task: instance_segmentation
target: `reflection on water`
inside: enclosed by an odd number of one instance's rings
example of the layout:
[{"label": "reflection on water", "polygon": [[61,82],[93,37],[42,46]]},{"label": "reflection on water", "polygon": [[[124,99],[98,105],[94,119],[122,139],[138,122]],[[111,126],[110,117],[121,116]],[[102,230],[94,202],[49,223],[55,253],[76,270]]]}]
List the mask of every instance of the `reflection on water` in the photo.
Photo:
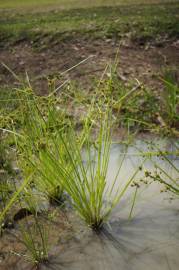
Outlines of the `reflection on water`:
[{"label": "reflection on water", "polygon": [[[137,197],[133,212],[133,218],[129,220],[129,215],[133,196],[135,188],[130,187],[125,195],[123,199],[113,212],[111,220],[100,234],[96,234],[87,229],[81,236],[75,236],[79,239],[70,244],[61,255],[54,258],[54,263],[55,269],[74,269],[115,270],[119,269],[124,270],[164,270],[166,269],[179,270],[179,258],[178,254],[179,246],[179,205],[177,200],[169,201],[170,193],[160,193],[161,185],[156,183],[148,185],[144,185],[138,190]],[[160,148],[163,151],[168,151],[167,158],[170,158],[177,168],[179,161],[175,153],[176,149],[175,144],[164,140],[156,142],[157,146],[153,150],[154,143],[145,143],[141,141],[136,141],[134,145],[128,147],[126,153],[126,146],[117,144],[113,144],[111,151],[111,156],[109,166],[109,171],[107,179],[109,184],[116,173],[118,166],[123,162],[118,179],[123,186],[125,181],[129,178],[141,164],[144,159],[140,152],[152,153],[150,158],[143,165],[143,170],[138,173],[136,179],[144,178],[144,170],[153,171],[156,162],[163,168],[176,180],[179,176],[169,163],[160,156],[156,156],[156,149]]]}]

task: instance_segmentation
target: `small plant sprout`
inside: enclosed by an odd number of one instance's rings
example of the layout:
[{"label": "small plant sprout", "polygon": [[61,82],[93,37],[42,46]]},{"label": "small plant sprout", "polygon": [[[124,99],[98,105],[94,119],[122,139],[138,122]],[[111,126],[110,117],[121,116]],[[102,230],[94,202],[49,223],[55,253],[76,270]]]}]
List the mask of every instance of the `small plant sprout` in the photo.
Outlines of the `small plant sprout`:
[{"label": "small plant sprout", "polygon": [[47,247],[48,235],[45,226],[37,220],[37,216],[35,219],[35,224],[31,225],[26,220],[26,224],[20,226],[21,236],[21,241],[25,246],[27,250],[27,255],[26,257],[35,264],[38,265],[42,263],[44,263],[48,261],[48,251]]},{"label": "small plant sprout", "polygon": [[[21,235],[21,241],[25,246],[27,250],[27,254],[25,257],[31,261],[35,264],[38,265],[42,263],[46,263],[48,260],[48,232],[47,225],[42,223],[43,222],[38,215],[38,207],[36,203],[36,199],[33,194],[31,190],[26,187],[23,192],[21,197],[23,198],[21,200],[19,197],[19,204],[21,208],[21,209],[26,209],[26,213],[27,213],[24,218],[24,220],[19,222]],[[28,213],[31,213],[31,217],[32,217],[29,221],[28,217]],[[22,206],[25,202],[27,208],[22,208]]]}]

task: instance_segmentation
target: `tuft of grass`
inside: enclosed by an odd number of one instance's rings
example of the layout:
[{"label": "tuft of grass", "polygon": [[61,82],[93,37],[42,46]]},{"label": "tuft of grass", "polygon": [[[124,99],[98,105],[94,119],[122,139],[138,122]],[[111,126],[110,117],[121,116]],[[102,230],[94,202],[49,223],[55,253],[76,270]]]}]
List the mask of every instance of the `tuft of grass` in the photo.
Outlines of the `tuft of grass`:
[{"label": "tuft of grass", "polygon": [[48,253],[47,246],[48,236],[45,228],[43,224],[38,221],[36,217],[35,219],[36,223],[35,224],[33,227],[29,224],[27,223],[25,227],[21,226],[21,241],[25,246],[27,250],[28,253],[27,254],[25,257],[31,261],[32,261],[33,264],[38,265],[48,262]]},{"label": "tuft of grass", "polygon": [[91,143],[90,132],[89,134],[82,152],[78,137],[71,127],[65,137],[63,134],[59,134],[60,139],[59,143],[63,144],[66,156],[68,157],[69,165],[68,167],[64,166],[63,160],[63,156],[60,155],[60,161],[48,151],[48,160],[56,165],[56,170],[59,175],[64,188],[71,198],[71,202],[74,208],[85,222],[94,230],[100,230],[109,217],[111,212],[116,205],[118,203],[133,180],[138,171],[138,168],[133,176],[127,181],[123,188],[120,187],[118,183],[118,176],[120,169],[116,172],[116,176],[110,184],[107,181],[108,166],[110,157],[110,153],[111,141],[109,119],[103,115],[104,118],[100,125],[99,133],[95,142],[92,146]]},{"label": "tuft of grass", "polygon": [[[10,118],[9,124],[3,130],[10,133],[13,137],[17,152],[18,164],[22,171],[22,176],[24,180],[21,184],[19,188],[8,201],[0,215],[1,220],[16,201],[20,193],[29,182],[33,184],[49,198],[50,202],[63,202],[64,198],[64,192],[70,195],[74,207],[87,224],[93,228],[100,228],[109,217],[112,210],[122,197],[128,185],[121,191],[119,186],[116,189],[117,181],[117,174],[114,180],[114,185],[108,187],[107,178],[108,165],[110,154],[111,139],[110,132],[111,125],[121,126],[128,126],[129,130],[137,127],[143,130],[146,125],[150,131],[154,125],[155,115],[161,107],[160,99],[157,99],[155,95],[149,92],[139,83],[134,88],[124,85],[117,77],[116,70],[116,66],[110,68],[108,76],[103,75],[94,90],[86,94],[80,94],[81,89],[76,92],[76,88],[69,85],[58,93],[55,83],[51,83],[51,92],[48,96],[42,97],[35,94],[32,89],[29,82],[20,89],[16,89],[15,106],[10,107],[5,114],[8,114],[8,110],[13,113]],[[178,89],[168,81],[167,85],[171,88],[167,97],[163,100],[168,102],[169,113],[164,114],[163,118],[167,124],[170,118],[170,123],[177,117],[178,103]],[[76,120],[74,114],[79,104],[82,105],[85,111],[83,119],[81,121],[81,128],[76,130],[76,125],[75,121],[81,117],[81,111],[77,115]],[[21,125],[17,125],[14,116],[14,107],[18,112],[18,120]],[[110,120],[102,112],[110,109],[112,110]],[[99,133],[95,144],[93,144],[94,134],[99,128]],[[93,134],[91,127],[95,127],[95,130]],[[4,101],[7,106],[5,93]],[[12,129],[10,131],[9,128],[11,122]],[[114,191],[115,196],[111,197]],[[104,121],[100,120],[104,117]],[[100,129],[98,125],[100,121]]]},{"label": "tuft of grass", "polygon": [[35,170],[34,178],[38,188],[47,195],[50,200],[56,200],[62,201],[63,191],[63,187],[56,180],[58,176],[55,171],[54,165],[48,162],[49,161],[45,158],[44,149],[49,148],[54,155],[58,154],[59,149],[56,148],[55,140],[56,136],[56,130],[63,128],[63,119],[60,114],[57,114],[57,110],[55,108],[55,101],[52,95],[49,99],[39,97],[34,94],[30,89],[25,89],[25,92],[21,92],[21,96],[24,101],[26,108],[25,115],[23,116],[24,111],[22,111],[23,125],[21,131],[22,135],[21,139],[17,139],[17,146],[20,152],[20,159],[19,165],[20,165],[24,175],[28,175],[30,172]]},{"label": "tuft of grass", "polygon": [[[58,116],[56,107],[58,98],[51,95],[43,99],[35,95],[30,88],[20,92],[20,93],[26,108],[23,121],[24,124],[21,131],[21,137],[17,138],[17,146],[19,150],[21,162],[20,163],[23,173],[26,177],[35,171],[33,178],[33,184],[49,197],[50,201],[62,201],[63,197],[64,191],[70,196],[72,205],[87,224],[97,231],[107,221],[112,210],[120,200],[131,183],[138,170],[138,168],[134,175],[129,179],[124,187],[120,189],[118,185],[118,176],[120,169],[116,172],[116,177],[110,185],[107,182],[108,163],[110,158],[111,138],[110,131],[112,116],[108,118],[109,104],[108,106],[109,99],[104,92],[103,94],[105,102],[103,105],[99,102],[97,105],[92,102],[89,112],[86,117],[81,131],[75,131],[73,123],[69,121],[69,124],[64,126],[58,124]],[[97,130],[99,121],[100,123],[99,133],[96,140],[93,144],[93,126],[95,123]],[[122,102],[126,96],[126,93],[119,98],[118,103]],[[108,85],[107,94],[112,88],[112,80]],[[102,107],[107,112],[102,114]]]}]

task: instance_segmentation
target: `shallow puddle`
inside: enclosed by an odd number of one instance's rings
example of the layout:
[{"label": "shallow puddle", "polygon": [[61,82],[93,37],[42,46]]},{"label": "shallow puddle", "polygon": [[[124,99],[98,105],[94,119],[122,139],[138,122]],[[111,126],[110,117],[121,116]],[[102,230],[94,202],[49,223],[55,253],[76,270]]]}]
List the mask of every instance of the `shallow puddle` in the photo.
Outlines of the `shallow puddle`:
[{"label": "shallow puddle", "polygon": [[[122,187],[125,183],[135,172],[138,167],[142,166],[135,177],[136,182],[141,184],[137,190],[135,203],[131,215],[131,209],[136,188],[130,186],[119,204],[112,213],[110,222],[106,225],[101,233],[97,233],[93,232],[74,215],[70,215],[70,221],[72,225],[73,229],[72,237],[68,240],[67,239],[52,248],[50,252],[50,260],[48,265],[41,265],[40,269],[44,269],[93,270],[145,270],[179,270],[179,258],[178,254],[179,246],[179,202],[177,199],[171,200],[171,193],[161,192],[162,185],[156,182],[148,184],[139,181],[144,178],[145,171],[153,172],[156,163],[167,172],[167,174],[179,180],[179,174],[168,161],[157,155],[157,150],[167,151],[166,157],[179,169],[179,156],[176,152],[175,142],[171,142],[163,140],[152,142],[145,142],[137,140],[134,145],[126,147],[125,145],[113,144],[111,150],[111,155],[107,180],[109,184],[114,177],[119,166],[122,161],[122,165],[118,179]],[[24,265],[18,261],[13,269],[13,265],[8,268],[1,268],[8,270],[15,269],[19,270],[24,269],[30,270],[28,264]],[[152,149],[154,144],[158,146]],[[145,163],[142,162],[148,157]],[[56,230],[59,230],[57,225]]]}]

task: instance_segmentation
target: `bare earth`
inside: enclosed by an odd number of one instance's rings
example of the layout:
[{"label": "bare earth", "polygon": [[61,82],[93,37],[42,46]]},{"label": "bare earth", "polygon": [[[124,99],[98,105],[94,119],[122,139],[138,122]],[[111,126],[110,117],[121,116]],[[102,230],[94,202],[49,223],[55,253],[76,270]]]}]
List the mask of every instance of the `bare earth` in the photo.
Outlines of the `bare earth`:
[{"label": "bare earth", "polygon": [[[107,64],[115,59],[116,55],[118,55],[119,63],[117,73],[122,80],[132,79],[132,80],[136,78],[145,84],[156,89],[160,87],[160,82],[159,77],[169,68],[175,70],[176,81],[179,77],[177,71],[179,63],[179,41],[167,42],[161,46],[153,46],[150,44],[145,46],[136,45],[129,42],[121,42],[121,44],[114,43],[110,40],[103,41],[99,40],[81,40],[83,39],[70,42],[59,43],[40,50],[35,49],[31,44],[24,42],[17,44],[12,48],[0,49],[0,62],[5,64],[19,76],[25,77],[25,72],[27,72],[31,80],[33,85],[37,91],[43,94],[47,92],[47,83],[46,76],[58,74],[77,64],[81,61],[91,56],[86,62],[78,66],[68,73],[68,76],[72,79],[79,81],[80,84],[85,87],[92,87],[91,83],[91,79],[95,77],[100,77],[104,70]],[[17,86],[17,82],[5,67],[1,63],[0,68],[0,86],[10,85]]]}]

